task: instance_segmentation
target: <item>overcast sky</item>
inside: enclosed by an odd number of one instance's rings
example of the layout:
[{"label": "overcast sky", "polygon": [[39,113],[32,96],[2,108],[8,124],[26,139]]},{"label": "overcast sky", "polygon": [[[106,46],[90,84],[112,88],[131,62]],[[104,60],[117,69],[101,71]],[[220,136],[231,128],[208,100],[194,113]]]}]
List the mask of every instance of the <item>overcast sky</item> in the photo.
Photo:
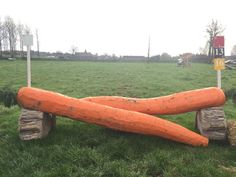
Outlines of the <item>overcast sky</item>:
[{"label": "overcast sky", "polygon": [[[205,30],[207,25],[214,19],[218,20],[226,29],[224,33],[226,41],[225,42],[226,54],[229,55],[232,47],[236,42],[236,25],[235,14],[236,0],[136,0],[36,0],[1,0],[0,5],[0,18],[9,15],[14,18],[17,23],[20,22],[30,26],[34,33],[37,27],[40,41],[40,50],[54,52],[56,51],[69,52],[72,45],[76,45],[79,51],[86,50],[93,53],[103,54],[130,55],[147,55],[148,41],[149,34],[151,39],[151,55],[159,54],[166,52],[172,55],[178,55],[185,52],[189,52],[198,53],[200,47],[204,47],[206,43],[207,37]],[[36,50],[36,44],[32,47]]]}]

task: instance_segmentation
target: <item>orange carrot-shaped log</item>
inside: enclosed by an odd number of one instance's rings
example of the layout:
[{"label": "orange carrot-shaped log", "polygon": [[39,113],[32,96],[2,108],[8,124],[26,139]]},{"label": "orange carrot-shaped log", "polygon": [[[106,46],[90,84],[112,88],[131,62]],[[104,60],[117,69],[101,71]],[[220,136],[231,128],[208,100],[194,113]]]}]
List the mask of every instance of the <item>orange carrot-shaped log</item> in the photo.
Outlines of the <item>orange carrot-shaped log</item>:
[{"label": "orange carrot-shaped log", "polygon": [[130,110],[144,113],[148,114],[152,114],[167,115],[176,114],[194,111],[209,107],[222,106],[225,102],[225,97],[224,93],[221,89],[213,87],[208,88],[200,89],[171,94],[173,95],[152,98],[142,99],[111,96],[106,96],[94,97],[82,98],[84,100],[121,109]]},{"label": "orange carrot-shaped log", "polygon": [[99,125],[118,130],[129,132],[160,136],[161,137],[195,146],[208,146],[208,139],[200,135],[172,122],[149,115],[132,111],[124,110],[107,106],[101,105],[94,103],[65,96],[57,93],[34,88],[25,87],[20,89],[18,93],[17,98],[18,102],[24,107],[30,109],[51,113],[56,115],[68,117],[73,119]]}]

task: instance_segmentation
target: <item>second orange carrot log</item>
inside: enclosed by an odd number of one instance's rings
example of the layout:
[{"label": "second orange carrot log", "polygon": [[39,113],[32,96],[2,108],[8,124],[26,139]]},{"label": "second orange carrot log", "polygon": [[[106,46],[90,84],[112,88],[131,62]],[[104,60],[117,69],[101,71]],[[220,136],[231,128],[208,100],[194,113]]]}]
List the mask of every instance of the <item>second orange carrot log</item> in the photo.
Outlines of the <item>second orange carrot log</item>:
[{"label": "second orange carrot log", "polygon": [[141,99],[135,98],[131,98],[112,96],[106,96],[94,97],[82,98],[84,100],[121,109],[130,110],[150,114],[166,115],[177,114],[199,110],[204,108],[222,106],[225,102],[225,97],[224,93],[221,89],[214,87],[207,88],[194,90],[177,93],[171,95],[154,98]]}]

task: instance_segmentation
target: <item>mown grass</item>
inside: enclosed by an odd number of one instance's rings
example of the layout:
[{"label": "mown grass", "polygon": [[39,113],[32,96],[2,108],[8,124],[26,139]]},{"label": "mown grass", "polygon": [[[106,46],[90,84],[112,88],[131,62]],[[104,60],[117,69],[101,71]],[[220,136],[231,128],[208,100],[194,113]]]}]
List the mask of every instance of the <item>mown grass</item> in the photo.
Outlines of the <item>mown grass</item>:
[{"label": "mown grass", "polygon": [[[20,114],[20,108],[17,106],[6,108],[0,105],[0,176],[53,176],[110,177],[156,177],[160,176],[167,177],[180,176],[187,177],[191,176],[200,177],[231,177],[236,176],[236,173],[231,170],[226,170],[221,166],[233,169],[236,165],[236,148],[230,147],[227,143],[211,142],[207,148],[199,147],[194,147],[166,140],[161,138],[120,132],[97,126],[62,118],[57,118],[57,127],[46,139],[24,142],[19,140],[17,129],[17,120]],[[175,64],[145,63],[122,63],[59,61],[33,61],[32,66],[32,86],[59,92],[67,95],[79,98],[88,96],[107,95],[117,95],[133,97],[152,97],[170,94],[175,92],[205,87],[214,86],[216,82],[216,73],[212,69],[210,65],[202,64],[193,64],[191,68],[178,68]],[[0,88],[7,86],[16,90],[22,86],[26,86],[26,63],[22,61],[11,62],[5,61],[0,61]],[[190,129],[194,130],[194,123],[195,113],[180,114],[182,115],[168,116],[163,116]],[[236,72],[227,70],[223,72],[222,86],[224,90],[235,89]],[[227,118],[236,118],[236,111],[230,98],[225,105],[225,110]]]}]

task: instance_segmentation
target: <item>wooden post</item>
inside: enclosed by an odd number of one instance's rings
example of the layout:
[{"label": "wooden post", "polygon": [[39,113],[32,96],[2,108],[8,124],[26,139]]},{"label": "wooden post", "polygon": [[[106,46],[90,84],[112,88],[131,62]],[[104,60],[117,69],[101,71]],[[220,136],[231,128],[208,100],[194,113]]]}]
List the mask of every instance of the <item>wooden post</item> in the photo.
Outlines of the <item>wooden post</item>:
[{"label": "wooden post", "polygon": [[200,134],[204,136],[209,138],[211,140],[221,140],[225,141],[227,138],[227,127],[224,110],[223,111],[223,107],[213,107],[209,108],[203,109],[197,112],[196,116],[196,120],[195,125],[196,123],[196,128],[199,130]]},{"label": "wooden post", "polygon": [[39,111],[24,109],[22,109],[22,112],[19,118],[19,123],[18,121],[19,129],[19,135],[21,140],[26,140],[39,139],[47,136],[51,129],[55,127],[56,123],[56,117],[53,115],[46,113],[41,112]]}]

